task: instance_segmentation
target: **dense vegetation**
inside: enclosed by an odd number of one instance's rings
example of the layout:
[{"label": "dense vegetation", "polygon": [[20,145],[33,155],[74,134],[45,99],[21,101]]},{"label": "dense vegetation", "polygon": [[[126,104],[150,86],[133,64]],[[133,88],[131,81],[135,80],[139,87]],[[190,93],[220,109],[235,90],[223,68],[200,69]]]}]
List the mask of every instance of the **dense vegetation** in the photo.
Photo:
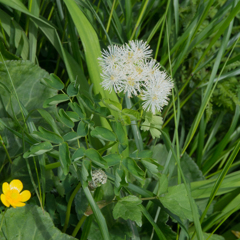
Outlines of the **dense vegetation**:
[{"label": "dense vegetation", "polygon": [[[23,207],[9,208],[0,203],[0,239],[57,239],[88,239],[92,240],[123,239],[190,239],[231,240],[239,238],[240,179],[239,170],[240,129],[239,125],[240,107],[239,75],[240,63],[239,44],[240,2],[236,0],[182,0],[7,0],[0,0],[0,177],[1,195],[7,195],[5,182],[9,183],[14,179],[20,179],[25,189],[31,191],[31,197]],[[143,108],[141,95],[128,97],[123,91],[119,93],[102,88],[102,70],[99,60],[102,51],[110,45],[122,46],[132,40],[142,40],[151,46],[154,58],[175,83],[167,106],[153,114]]]}]

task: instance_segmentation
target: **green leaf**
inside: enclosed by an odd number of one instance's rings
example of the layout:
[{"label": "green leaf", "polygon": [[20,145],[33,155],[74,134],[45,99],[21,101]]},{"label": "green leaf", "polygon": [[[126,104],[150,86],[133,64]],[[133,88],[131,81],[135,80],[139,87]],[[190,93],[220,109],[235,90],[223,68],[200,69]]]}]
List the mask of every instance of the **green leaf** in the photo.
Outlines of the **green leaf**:
[{"label": "green leaf", "polygon": [[64,141],[71,141],[79,139],[81,137],[75,132],[70,132],[66,134],[63,136]]},{"label": "green leaf", "polygon": [[69,102],[68,104],[74,112],[76,112],[81,119],[84,118],[86,118],[86,114],[84,113],[83,112],[81,108],[78,104],[74,102],[75,103]]},{"label": "green leaf", "polygon": [[62,90],[64,88],[64,84],[63,83],[56,75],[52,73],[49,78],[45,78],[41,79],[41,81],[40,82],[45,85],[49,87],[51,87],[58,90]]},{"label": "green leaf", "polygon": [[57,134],[47,130],[42,127],[40,127],[38,128],[39,132],[35,131],[34,130],[33,134],[31,134],[32,136],[40,139],[46,141],[48,141],[58,144],[63,142],[63,138]]},{"label": "green leaf", "polygon": [[164,206],[166,208],[170,210],[170,211],[178,216],[183,219],[188,219],[193,222],[193,218],[190,204],[186,189],[184,185],[182,184],[180,185],[179,185],[171,187],[168,188],[168,193],[161,197],[159,199]]},{"label": "green leaf", "polygon": [[116,141],[116,137],[114,133],[111,131],[103,127],[101,127],[97,126],[95,129],[90,132],[91,136],[100,139],[107,141],[114,141],[112,142]]},{"label": "green leaf", "polygon": [[148,112],[147,112],[145,116],[145,120],[142,124],[141,130],[146,131],[150,130],[151,136],[152,134],[153,139],[157,137],[158,138],[159,138],[161,134],[160,130],[162,127],[163,121],[161,117],[159,116],[153,116],[152,113]]},{"label": "green leaf", "polygon": [[[44,100],[57,94],[57,91],[48,88],[44,86],[40,83],[40,79],[44,77],[48,77],[48,73],[42,69],[38,66],[28,61],[7,61],[5,62],[16,90],[19,100],[27,110],[29,112],[33,110],[38,108],[42,108]],[[2,116],[2,103],[5,109],[9,115],[13,117],[13,113],[11,107],[11,100],[12,102],[13,110],[16,116],[20,113],[20,108],[18,103],[15,97],[11,97],[14,92],[14,90],[9,78],[7,71],[4,64],[0,63],[0,83],[7,84],[8,88],[12,94],[7,93],[4,88],[0,87],[0,94],[2,101],[0,105],[0,116]]]},{"label": "green leaf", "polygon": [[63,109],[61,108],[59,111],[59,118],[62,123],[66,126],[70,128],[73,128],[74,127],[74,123],[69,117]]},{"label": "green leaf", "polygon": [[75,112],[70,111],[66,111],[66,113],[70,119],[74,122],[78,122],[79,121],[79,117],[77,113]]},{"label": "green leaf", "polygon": [[82,121],[80,121],[78,125],[77,132],[77,134],[81,137],[85,137],[88,133],[88,127],[87,123],[86,123]]},{"label": "green leaf", "polygon": [[103,158],[107,163],[109,167],[112,166],[119,165],[121,161],[121,156],[118,154],[111,154],[103,156]]},{"label": "green leaf", "polygon": [[91,149],[86,150],[85,155],[97,165],[102,168],[108,168],[106,161],[104,160],[96,150],[91,148]]},{"label": "green leaf", "polygon": [[38,111],[41,115],[48,123],[52,128],[52,129],[56,134],[60,135],[60,133],[54,119],[52,117],[46,110],[42,109],[38,109]]},{"label": "green leaf", "polygon": [[64,142],[59,145],[59,158],[61,165],[64,174],[67,175],[69,171],[69,167],[71,163],[70,154],[68,146],[69,145],[65,142]]},{"label": "green leaf", "polygon": [[76,161],[84,157],[85,155],[85,148],[81,147],[75,151],[72,157],[72,161]]},{"label": "green leaf", "polygon": [[133,159],[129,157],[127,158],[125,158],[122,163],[123,163],[123,164],[131,174],[143,184],[144,184],[145,181],[144,174],[143,170],[138,166],[134,159]]},{"label": "green leaf", "polygon": [[116,169],[115,176],[115,185],[114,189],[115,195],[119,196],[120,194],[121,187],[129,186],[128,185],[127,180],[127,176],[125,175],[125,171],[122,169],[118,169],[120,168]]},{"label": "green leaf", "polygon": [[[76,239],[66,234],[62,233],[59,229],[55,227],[49,214],[41,209],[41,208],[35,205],[25,205],[27,206],[16,208],[12,208],[8,209],[4,217],[5,224],[2,225],[1,231],[7,239],[16,239],[16,237],[21,239],[28,240],[36,239],[41,240],[51,239],[52,240],[72,240]],[[2,219],[2,213],[0,216],[0,223]]]},{"label": "green leaf", "polygon": [[29,158],[30,157],[44,154],[44,153],[52,150],[53,148],[51,143],[49,142],[45,142],[41,143],[32,145],[29,151],[25,153],[24,153],[23,157],[25,158]]},{"label": "green leaf", "polygon": [[141,207],[138,205],[140,205],[142,201],[138,198],[136,196],[130,195],[126,197],[125,197],[118,201],[113,210],[113,215],[114,219],[122,218],[125,220],[129,219],[136,222],[136,223],[140,228],[142,225],[142,218]]},{"label": "green leaf", "polygon": [[132,121],[137,120],[141,119],[140,118],[140,115],[138,111],[137,110],[127,109],[123,109],[122,112],[123,115],[127,115]]},{"label": "green leaf", "polygon": [[109,108],[115,111],[120,112],[122,109],[122,105],[118,102],[114,101],[110,99],[104,99],[103,102],[103,104],[107,106]]},{"label": "green leaf", "polygon": [[71,97],[76,96],[78,93],[78,88],[76,87],[76,83],[73,82],[69,84],[67,90],[67,94]]},{"label": "green leaf", "polygon": [[49,107],[50,106],[56,105],[63,102],[68,101],[69,101],[69,99],[67,95],[65,94],[59,94],[55,96],[44,101],[43,106],[45,108]]}]

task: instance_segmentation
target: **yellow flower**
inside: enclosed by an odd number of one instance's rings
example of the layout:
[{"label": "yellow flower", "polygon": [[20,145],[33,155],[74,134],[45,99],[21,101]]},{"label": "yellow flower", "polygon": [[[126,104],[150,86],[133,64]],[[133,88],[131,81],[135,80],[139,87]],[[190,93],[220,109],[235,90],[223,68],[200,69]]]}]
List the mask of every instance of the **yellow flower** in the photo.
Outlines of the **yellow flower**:
[{"label": "yellow flower", "polygon": [[25,206],[25,204],[24,202],[28,201],[30,199],[31,195],[30,191],[26,190],[25,189],[22,193],[23,185],[21,181],[17,179],[10,181],[10,185],[6,182],[3,183],[2,188],[3,194],[1,194],[1,199],[2,203],[7,207],[11,206],[15,207],[13,208]]}]

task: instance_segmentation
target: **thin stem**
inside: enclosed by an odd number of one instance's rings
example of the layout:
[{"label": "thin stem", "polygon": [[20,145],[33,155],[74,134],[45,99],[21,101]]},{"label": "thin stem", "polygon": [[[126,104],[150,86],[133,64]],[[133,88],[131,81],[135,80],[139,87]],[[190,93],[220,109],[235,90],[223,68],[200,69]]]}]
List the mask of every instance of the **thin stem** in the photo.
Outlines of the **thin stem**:
[{"label": "thin stem", "polygon": [[74,230],[72,234],[73,237],[75,237],[80,229],[83,223],[88,216],[84,215],[83,215],[81,219],[79,221]]},{"label": "thin stem", "polygon": [[0,136],[0,141],[5,151],[10,163],[12,164],[13,163],[11,159],[7,149],[5,145],[1,135]]},{"label": "thin stem", "polygon": [[117,0],[114,0],[111,10],[107,25],[106,30],[107,34],[108,33],[110,26],[112,18],[114,8],[116,1]]},{"label": "thin stem", "polygon": [[69,199],[67,207],[65,222],[62,232],[65,233],[67,229],[69,221],[71,208],[72,207],[72,203],[74,199],[75,196],[81,187],[81,182],[79,182],[79,183],[75,189],[72,193]]},{"label": "thin stem", "polygon": [[133,31],[132,35],[130,39],[131,41],[133,39],[137,29],[138,29],[138,28],[143,17],[145,11],[149,1],[150,0],[146,0],[142,10],[139,16],[136,24]]},{"label": "thin stem", "polygon": [[1,231],[1,230],[4,218],[5,214],[7,211],[8,210],[5,210],[2,216],[1,222],[0,225],[0,233]]}]

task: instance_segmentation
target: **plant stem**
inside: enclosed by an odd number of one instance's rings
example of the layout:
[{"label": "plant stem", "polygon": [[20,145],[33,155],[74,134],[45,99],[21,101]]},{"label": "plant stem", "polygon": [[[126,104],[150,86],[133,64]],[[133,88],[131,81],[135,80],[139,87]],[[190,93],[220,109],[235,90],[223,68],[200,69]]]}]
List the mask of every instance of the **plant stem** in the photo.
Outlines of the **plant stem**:
[{"label": "plant stem", "polygon": [[67,229],[69,221],[71,208],[72,207],[72,203],[74,199],[75,196],[81,187],[81,182],[79,182],[79,183],[75,189],[72,193],[70,197],[68,202],[66,215],[65,222],[62,232],[65,233]]},{"label": "plant stem", "polygon": [[86,215],[83,215],[81,219],[79,221],[74,230],[72,234],[73,237],[75,237],[80,229],[83,223],[87,217]]},{"label": "plant stem", "polygon": [[13,163],[11,159],[7,149],[4,143],[1,135],[0,136],[0,141],[5,151],[10,163],[12,164]]}]

